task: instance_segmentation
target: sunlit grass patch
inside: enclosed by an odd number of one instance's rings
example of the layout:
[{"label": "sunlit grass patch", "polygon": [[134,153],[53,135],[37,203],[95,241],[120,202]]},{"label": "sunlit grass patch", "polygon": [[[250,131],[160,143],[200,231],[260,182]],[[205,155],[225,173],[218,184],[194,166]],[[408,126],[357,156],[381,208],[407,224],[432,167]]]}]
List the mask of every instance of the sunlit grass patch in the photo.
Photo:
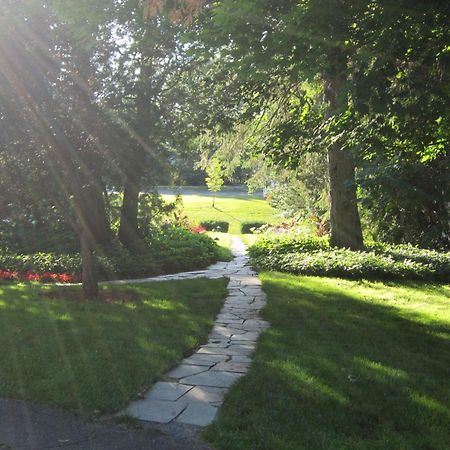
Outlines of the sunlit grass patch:
[{"label": "sunlit grass patch", "polygon": [[[265,200],[250,197],[246,198],[238,197],[217,197],[215,200],[215,207],[212,206],[212,197],[204,195],[182,195],[184,210],[189,219],[198,223],[208,220],[217,220],[226,221],[230,223],[229,233],[234,234],[241,234],[240,229],[242,222],[255,221],[266,223],[275,223],[281,220],[277,215],[276,210],[269,205]],[[175,196],[169,195],[162,196],[168,200],[173,200]]]},{"label": "sunlit grass patch", "polygon": [[[136,293],[136,301],[121,301],[120,296],[112,301],[77,301],[63,293],[77,288],[69,287],[60,288],[29,284],[0,284],[0,396],[24,399],[63,407],[85,415],[118,411],[140,392],[148,387],[183,357],[205,340],[226,295],[226,280],[199,279],[182,281],[108,287],[101,289],[117,291],[124,290]],[[56,289],[62,294],[56,299],[42,295]]]},{"label": "sunlit grass patch", "polygon": [[208,430],[207,436],[217,447],[229,450],[240,449],[443,449],[450,448],[450,391],[448,383],[450,373],[450,286],[412,282],[377,282],[298,276],[276,273],[265,273],[261,275],[269,304],[262,314],[272,325],[261,337],[249,375],[232,388],[217,423]]}]

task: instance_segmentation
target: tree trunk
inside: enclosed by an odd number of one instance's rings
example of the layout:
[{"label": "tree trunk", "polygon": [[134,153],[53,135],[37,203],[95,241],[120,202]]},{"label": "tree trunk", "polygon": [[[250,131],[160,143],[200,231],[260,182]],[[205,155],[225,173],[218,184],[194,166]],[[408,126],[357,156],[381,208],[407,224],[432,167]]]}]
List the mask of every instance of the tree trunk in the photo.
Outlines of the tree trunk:
[{"label": "tree trunk", "polygon": [[91,247],[90,241],[86,233],[82,229],[80,232],[80,240],[82,263],[82,286],[85,298],[90,299],[95,298],[98,293],[98,289],[97,276],[92,246]]},{"label": "tree trunk", "polygon": [[357,250],[363,249],[363,239],[361,226],[357,203],[355,180],[355,165],[353,155],[348,151],[335,148],[329,150],[328,156],[330,191],[330,201],[331,199],[330,212],[331,236],[330,242],[332,246]]},{"label": "tree trunk", "polygon": [[[364,248],[360,218],[357,204],[355,174],[355,163],[354,158],[350,150],[343,150],[333,145],[328,152],[328,164],[330,195],[330,217],[331,235],[330,242],[332,246],[343,248],[349,248],[353,250],[360,250]],[[345,81],[345,70],[337,70],[333,76],[324,76],[325,82],[325,99],[328,103],[327,117],[331,117],[346,109],[347,105],[343,100],[339,105],[338,95]],[[337,62],[336,68],[340,67],[340,62]]]},{"label": "tree trunk", "polygon": [[83,211],[84,222],[89,231],[90,237],[97,248],[107,249],[111,246],[112,234],[110,224],[106,213],[105,202],[101,187],[91,183],[90,185],[84,187],[82,194],[83,198],[80,204],[80,207]]},{"label": "tree trunk", "polygon": [[120,223],[118,235],[120,241],[126,248],[134,248],[140,238],[138,226],[138,213],[139,191],[139,187],[137,184],[130,181],[126,181],[124,186],[123,203],[122,201]]}]

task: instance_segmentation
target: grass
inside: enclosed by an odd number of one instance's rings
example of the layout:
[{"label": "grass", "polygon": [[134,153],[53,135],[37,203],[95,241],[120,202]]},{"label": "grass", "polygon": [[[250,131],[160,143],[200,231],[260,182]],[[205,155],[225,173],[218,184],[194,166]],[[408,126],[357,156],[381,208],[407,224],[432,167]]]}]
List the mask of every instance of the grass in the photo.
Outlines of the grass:
[{"label": "grass", "polygon": [[231,249],[232,242],[231,241],[231,235],[227,233],[217,232],[207,232],[208,236],[215,240],[219,247],[219,261],[232,261],[233,257]]},{"label": "grass", "polygon": [[[28,400],[38,403],[58,406],[88,416],[98,413],[111,413],[119,411],[140,392],[146,389],[184,356],[190,354],[200,343],[204,342],[226,295],[226,280],[199,279],[123,286],[116,288],[137,293],[140,300],[127,303],[78,302],[64,299],[66,290],[77,289],[72,287],[59,288],[30,284],[0,284],[0,396]],[[60,288],[60,297],[50,300],[41,294]]]},{"label": "grass", "polygon": [[241,380],[232,388],[216,423],[207,430],[207,437],[220,449],[278,449],[283,450],[316,449],[450,449],[450,286],[412,282],[390,283],[298,276],[271,272],[262,274],[263,286],[268,295],[268,304],[262,315],[273,325],[261,337],[249,375]]},{"label": "grass", "polygon": [[[276,216],[276,210],[269,205],[265,200],[250,197],[246,198],[238,197],[217,197],[215,201],[215,207],[212,207],[212,197],[204,195],[182,195],[185,212],[189,219],[198,223],[205,220],[220,220],[230,222],[229,234],[240,234],[241,223],[248,221],[259,221],[267,223],[274,223],[280,220]],[[174,196],[170,195],[162,195],[167,201],[174,201]]]}]

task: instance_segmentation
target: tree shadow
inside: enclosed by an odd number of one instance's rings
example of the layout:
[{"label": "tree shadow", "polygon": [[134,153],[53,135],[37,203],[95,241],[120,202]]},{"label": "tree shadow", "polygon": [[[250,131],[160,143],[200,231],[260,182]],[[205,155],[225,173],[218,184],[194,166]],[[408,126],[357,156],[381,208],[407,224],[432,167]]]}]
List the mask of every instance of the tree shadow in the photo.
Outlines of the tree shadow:
[{"label": "tree shadow", "polygon": [[[449,448],[450,398],[450,324],[437,318],[421,320],[413,314],[409,317],[387,302],[383,305],[359,298],[341,289],[323,285],[320,280],[303,284],[301,280],[284,283],[271,274],[263,284],[270,300],[262,316],[271,323],[271,328],[262,335],[250,374],[231,393],[215,430],[220,439],[231,443],[229,448],[277,448],[296,449],[362,448],[393,449],[403,448],[440,449]],[[239,447],[238,441],[246,444]]]}]

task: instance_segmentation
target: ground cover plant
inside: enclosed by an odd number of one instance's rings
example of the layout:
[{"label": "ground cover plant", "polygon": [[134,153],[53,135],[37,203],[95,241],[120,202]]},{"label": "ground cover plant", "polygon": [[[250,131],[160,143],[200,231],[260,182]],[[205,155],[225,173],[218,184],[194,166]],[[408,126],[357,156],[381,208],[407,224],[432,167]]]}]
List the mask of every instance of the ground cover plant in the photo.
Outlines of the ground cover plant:
[{"label": "ground cover plant", "polygon": [[[110,279],[149,276],[164,273],[170,273],[185,270],[191,270],[203,268],[220,259],[229,260],[228,252],[207,235],[192,232],[183,228],[169,227],[157,230],[146,240],[146,244],[137,255],[118,245],[108,254],[96,254],[96,260],[98,272],[101,279]],[[70,282],[79,281],[81,270],[81,258],[79,254],[36,253],[28,255],[0,252],[0,279],[39,281],[51,281]]]},{"label": "ground cover plant", "polygon": [[[199,279],[116,287],[103,287],[100,291],[108,301],[74,301],[74,291],[82,294],[79,287],[54,287],[25,283],[20,284],[0,283],[0,396],[28,400],[39,403],[59,406],[89,416],[95,413],[112,413],[118,411],[165,373],[183,357],[205,340],[226,295],[226,280]],[[114,295],[118,291],[124,295]]]},{"label": "ground cover plant", "polygon": [[297,450],[302,449],[445,449],[450,447],[450,391],[448,387],[450,360],[450,286],[413,282],[377,282],[301,276],[271,272],[260,274],[269,302],[262,315],[272,325],[260,338],[249,374],[230,390],[217,422],[207,431],[207,437],[217,448],[226,450],[269,449]]},{"label": "ground cover plant", "polygon": [[[198,223],[206,221],[222,221],[229,222],[229,232],[232,234],[241,234],[241,223],[249,221],[255,221],[263,223],[273,223],[279,221],[276,210],[269,205],[266,201],[255,197],[239,196],[233,196],[232,191],[229,196],[216,196],[215,207],[212,207],[211,196],[199,194],[191,195],[182,195],[183,205],[183,210],[190,220]],[[170,195],[162,195],[165,200],[173,201],[174,196]]]},{"label": "ground cover plant", "polygon": [[408,244],[400,244],[366,243],[365,251],[353,251],[346,249],[338,249],[330,247],[328,238],[317,238],[286,234],[279,236],[267,236],[260,239],[249,249],[252,262],[258,270],[273,270],[301,274],[345,277],[346,278],[403,279],[442,281],[450,281],[450,252],[441,252],[423,249]]}]

